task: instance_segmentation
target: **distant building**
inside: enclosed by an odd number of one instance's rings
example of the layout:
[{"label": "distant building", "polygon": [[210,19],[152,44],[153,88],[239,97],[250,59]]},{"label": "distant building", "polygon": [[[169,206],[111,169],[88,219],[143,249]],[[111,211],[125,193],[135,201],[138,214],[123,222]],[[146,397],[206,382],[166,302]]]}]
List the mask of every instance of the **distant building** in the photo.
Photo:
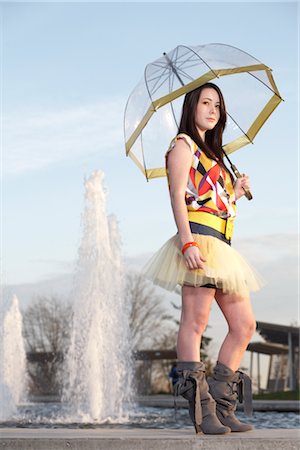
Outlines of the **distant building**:
[{"label": "distant building", "polygon": [[257,321],[257,331],[265,340],[265,342],[253,342],[248,345],[247,350],[251,352],[250,367],[250,375],[252,378],[253,366],[253,354],[257,353],[257,386],[259,393],[261,390],[260,355],[262,354],[270,356],[266,390],[272,392],[288,390],[295,390],[299,385],[299,327],[274,324]]}]

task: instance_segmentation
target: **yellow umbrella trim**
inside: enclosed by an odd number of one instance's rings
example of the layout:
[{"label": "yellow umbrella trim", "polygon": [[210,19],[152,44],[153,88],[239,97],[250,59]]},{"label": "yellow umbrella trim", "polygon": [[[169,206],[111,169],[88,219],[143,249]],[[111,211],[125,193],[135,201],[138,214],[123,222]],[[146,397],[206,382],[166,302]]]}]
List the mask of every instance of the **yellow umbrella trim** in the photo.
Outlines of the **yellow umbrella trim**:
[{"label": "yellow umbrella trim", "polygon": [[208,82],[217,77],[229,75],[237,73],[249,72],[265,70],[271,85],[275,93],[252,124],[246,134],[225,145],[224,149],[228,154],[250,143],[268,118],[282,100],[274,80],[271,73],[271,69],[262,64],[257,65],[243,66],[238,68],[224,69],[210,71],[197,79],[183,86],[167,95],[155,100],[150,106],[137,127],[132,134],[126,143],[126,155],[130,156],[143,173],[148,179],[162,177],[166,175],[166,168],[159,168],[147,169],[142,165],[134,154],[130,151],[134,143],[148,122],[155,111],[166,104]]}]

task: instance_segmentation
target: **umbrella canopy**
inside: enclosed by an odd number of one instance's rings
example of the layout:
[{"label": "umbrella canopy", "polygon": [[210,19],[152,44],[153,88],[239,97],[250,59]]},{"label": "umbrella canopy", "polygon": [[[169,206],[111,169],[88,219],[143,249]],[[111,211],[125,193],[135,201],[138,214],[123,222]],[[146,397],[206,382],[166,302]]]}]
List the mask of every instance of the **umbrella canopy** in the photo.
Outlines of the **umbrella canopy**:
[{"label": "umbrella canopy", "polygon": [[179,123],[184,95],[205,83],[211,81],[220,87],[225,99],[227,114],[227,123],[223,139],[223,148],[228,154],[252,142],[254,138],[264,123],[282,100],[272,75],[271,69],[247,53],[237,48],[223,44],[209,44],[192,47],[179,46],[146,66],[143,77],[131,94],[126,105],[124,119],[124,129],[127,157],[129,155],[148,179],[166,176],[164,156],[172,138],[176,135]]}]

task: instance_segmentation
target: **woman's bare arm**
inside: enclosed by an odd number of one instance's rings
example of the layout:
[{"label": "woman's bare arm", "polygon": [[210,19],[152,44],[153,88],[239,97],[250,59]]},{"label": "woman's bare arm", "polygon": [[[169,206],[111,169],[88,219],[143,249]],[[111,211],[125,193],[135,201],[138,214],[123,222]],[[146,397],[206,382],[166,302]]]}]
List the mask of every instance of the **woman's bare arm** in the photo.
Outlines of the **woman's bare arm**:
[{"label": "woman's bare arm", "polygon": [[[174,147],[168,155],[168,169],[170,188],[170,195],[172,208],[182,246],[186,243],[194,240],[190,229],[187,210],[185,202],[185,192],[192,160],[192,154],[188,144],[182,139],[178,139]],[[184,254],[186,260],[187,266],[191,269],[203,268],[203,258],[201,257],[201,253],[197,247],[189,247]]]}]

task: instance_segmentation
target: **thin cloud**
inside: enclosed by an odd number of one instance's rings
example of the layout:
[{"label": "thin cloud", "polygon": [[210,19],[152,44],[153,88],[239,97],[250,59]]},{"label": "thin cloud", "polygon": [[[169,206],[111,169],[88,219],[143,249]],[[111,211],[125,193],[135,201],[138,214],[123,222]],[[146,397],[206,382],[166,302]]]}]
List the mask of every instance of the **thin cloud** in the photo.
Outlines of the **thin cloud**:
[{"label": "thin cloud", "polygon": [[[256,237],[255,240],[241,239],[235,247],[242,251],[266,281],[265,287],[260,291],[252,295],[253,304],[257,320],[269,322],[289,324],[294,321],[297,316],[297,281],[298,277],[297,264],[297,247],[295,243],[297,236],[290,234],[276,234]],[[22,304],[27,305],[35,295],[49,295],[54,292],[59,297],[68,298],[72,286],[73,272],[67,273],[64,269],[63,274],[50,277],[50,273],[46,279],[33,283],[28,283],[9,285],[4,286],[3,294],[5,298],[16,293]],[[152,254],[140,254],[125,257],[125,267],[130,270],[140,271]],[[224,322],[219,313],[213,312],[210,322],[211,326],[217,330],[220,324],[220,330],[214,338],[218,340],[224,331]],[[171,305],[172,300],[180,305],[180,296],[174,293],[170,293],[157,287],[159,293],[163,295],[166,303],[170,308],[170,312],[174,311]],[[60,261],[57,265],[57,272],[61,272]],[[69,261],[70,268],[76,262]],[[278,251],[271,252],[274,247]],[[219,310],[215,305],[214,311]]]},{"label": "thin cloud", "polygon": [[257,266],[262,267],[268,266],[279,263],[282,259],[297,260],[297,243],[299,238],[297,234],[291,233],[290,234],[278,233],[276,234],[260,236],[253,238],[241,239],[234,241],[234,247],[238,250]]},{"label": "thin cloud", "polygon": [[45,110],[26,112],[8,116],[3,119],[3,141],[2,154],[4,175],[19,174],[31,170],[38,170],[57,163],[77,159],[83,156],[89,156],[103,152],[107,155],[117,155],[123,143],[123,133],[122,126],[125,98],[115,98],[100,103],[65,109],[58,111],[54,110],[50,111]]},{"label": "thin cloud", "polygon": [[[296,261],[298,253],[297,244],[299,237],[297,234],[276,233],[278,234],[263,235],[252,238],[241,238],[234,241],[233,246],[237,250],[248,260],[257,267],[259,271],[261,267],[265,268],[266,264],[269,268],[275,265],[282,268],[281,263],[282,259],[292,261]],[[145,262],[152,256],[152,252],[145,254],[131,255],[126,258],[127,263],[133,268],[140,269]]]}]

